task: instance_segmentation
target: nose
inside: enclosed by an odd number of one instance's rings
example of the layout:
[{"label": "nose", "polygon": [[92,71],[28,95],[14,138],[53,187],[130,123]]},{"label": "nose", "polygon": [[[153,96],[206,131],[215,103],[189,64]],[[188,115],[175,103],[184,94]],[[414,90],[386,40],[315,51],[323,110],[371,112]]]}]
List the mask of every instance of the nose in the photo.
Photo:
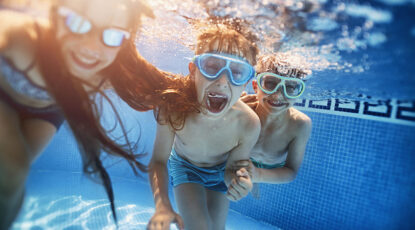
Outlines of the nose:
[{"label": "nose", "polygon": [[222,72],[219,77],[216,81],[215,84],[218,86],[216,87],[224,88],[228,88],[229,84],[228,86],[229,82],[228,78],[229,72],[226,70]]},{"label": "nose", "polygon": [[100,51],[102,48],[102,44],[100,36],[94,31],[89,33],[84,36],[81,49],[81,52],[85,55],[96,58],[97,58],[98,60]]},{"label": "nose", "polygon": [[284,98],[283,87],[279,87],[276,92],[271,95],[273,98],[277,99]]}]

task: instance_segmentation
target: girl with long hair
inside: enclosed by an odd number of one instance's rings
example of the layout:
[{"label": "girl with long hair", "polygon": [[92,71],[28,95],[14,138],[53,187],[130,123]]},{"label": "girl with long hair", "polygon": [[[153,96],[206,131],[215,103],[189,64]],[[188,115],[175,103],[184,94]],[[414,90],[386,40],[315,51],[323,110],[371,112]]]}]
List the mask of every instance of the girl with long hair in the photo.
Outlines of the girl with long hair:
[{"label": "girl with long hair", "polygon": [[160,73],[138,54],[134,43],[140,24],[140,20],[143,15],[153,17],[152,11],[139,0],[60,0],[51,5],[49,20],[35,19],[25,14],[4,10],[0,11],[0,225],[0,229],[7,229],[13,222],[23,202],[26,179],[32,162],[44,149],[65,119],[79,144],[84,166],[84,171],[89,174],[96,174],[105,187],[110,200],[114,219],[116,220],[113,192],[110,179],[100,159],[102,151],[125,158],[137,174],[137,170],[145,171],[146,167],[136,159],[143,154],[134,154],[128,142],[126,146],[121,146],[110,139],[99,121],[99,112],[93,96],[98,93],[106,97],[102,91],[104,87],[116,86],[118,93],[125,97],[131,93],[136,97],[142,97],[141,102],[134,105],[135,109],[144,110],[150,109],[145,102],[156,90],[146,90],[140,91],[143,87],[123,92],[121,87],[134,79],[127,79],[134,73],[136,78],[142,75],[148,75],[149,82]]}]

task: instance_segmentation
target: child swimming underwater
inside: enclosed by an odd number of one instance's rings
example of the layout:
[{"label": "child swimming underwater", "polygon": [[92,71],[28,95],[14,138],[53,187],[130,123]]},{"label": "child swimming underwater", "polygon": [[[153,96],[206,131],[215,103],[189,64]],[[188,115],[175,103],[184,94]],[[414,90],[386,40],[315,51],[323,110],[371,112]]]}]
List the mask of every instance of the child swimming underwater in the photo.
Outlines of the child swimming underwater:
[{"label": "child swimming underwater", "polygon": [[153,16],[151,10],[140,1],[130,0],[59,0],[54,3],[50,10],[50,20],[31,17],[22,13],[6,10],[0,10],[0,187],[0,229],[9,229],[23,202],[26,179],[32,162],[40,155],[65,119],[71,128],[79,144],[84,162],[84,169],[88,174],[97,173],[104,184],[111,201],[111,207],[114,212],[111,182],[100,160],[101,150],[127,159],[135,170],[145,170],[145,166],[139,162],[132,151],[123,149],[107,136],[106,132],[99,122],[99,112],[95,103],[90,96],[100,91],[105,81],[116,87],[123,78],[120,69],[124,69],[119,58],[130,52],[135,53],[136,49],[134,44],[136,32],[140,27],[141,15]]},{"label": "child swimming underwater", "polygon": [[296,100],[303,92],[306,86],[302,79],[311,72],[297,68],[293,68],[289,63],[285,62],[285,55],[275,54],[273,55],[266,55],[259,58],[256,68],[258,74],[256,78],[252,83],[256,95],[247,95],[242,97],[242,100],[249,104],[255,110],[261,121],[261,132],[258,140],[251,152],[251,160],[250,169],[252,173],[252,181],[255,183],[270,183],[274,184],[287,183],[294,180],[301,165],[304,156],[305,150],[311,131],[311,121],[309,117],[303,113],[292,107]]},{"label": "child swimming underwater", "polygon": [[[148,225],[148,229],[169,229],[170,222],[177,222],[181,229],[224,229],[229,206],[229,200],[236,201],[247,195],[252,187],[252,183],[246,167],[234,168],[234,162],[241,160],[248,160],[250,151],[256,142],[260,131],[260,125],[258,117],[247,105],[238,100],[247,83],[255,75],[253,65],[256,59],[257,48],[240,33],[223,25],[218,25],[202,33],[198,38],[196,53],[197,55],[189,65],[190,76],[187,77],[195,88],[194,98],[200,105],[200,113],[194,112],[187,115],[182,129],[177,130],[168,122],[158,125],[153,154],[150,164],[149,176],[154,196],[156,210]],[[174,189],[175,199],[179,210],[180,216],[173,210],[168,195],[168,176],[170,176]],[[167,165],[169,159],[169,170],[167,173]],[[160,117],[164,116],[162,111]]]}]

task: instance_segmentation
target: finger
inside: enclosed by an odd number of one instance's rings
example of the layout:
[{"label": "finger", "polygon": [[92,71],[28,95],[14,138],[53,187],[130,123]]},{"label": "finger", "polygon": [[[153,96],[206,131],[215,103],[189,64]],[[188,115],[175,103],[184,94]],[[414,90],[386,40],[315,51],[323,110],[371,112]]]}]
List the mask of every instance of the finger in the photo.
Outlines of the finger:
[{"label": "finger", "polygon": [[244,98],[240,98],[246,103],[251,103],[257,101],[257,96],[255,95],[246,95],[244,96],[242,97]]},{"label": "finger", "polygon": [[237,197],[241,197],[243,195],[241,194],[246,194],[247,189],[247,185],[246,185],[242,183],[239,183],[235,185],[234,184],[233,188],[236,192],[235,193],[239,196]]},{"label": "finger", "polygon": [[238,178],[237,183],[234,187],[236,189],[241,193],[242,191],[247,190],[249,186],[248,185],[249,181],[248,184],[245,178],[245,181],[243,177],[239,177],[241,178]]},{"label": "finger", "polygon": [[247,169],[245,168],[240,168],[240,169],[236,171],[236,175],[239,177],[249,177],[249,173]]},{"label": "finger", "polygon": [[228,191],[237,201],[241,196],[241,195],[237,189],[237,186],[232,185],[230,189]]},{"label": "finger", "polygon": [[233,190],[234,190],[233,185],[235,183],[234,179],[233,179],[230,186],[228,188],[227,195],[228,199],[233,200],[231,201],[235,201],[237,200]]},{"label": "finger", "polygon": [[258,103],[256,102],[252,102],[250,103],[246,103],[251,109],[255,109],[256,108]]},{"label": "finger", "polygon": [[244,96],[248,94],[247,93],[246,91],[243,91],[241,95],[242,98]]},{"label": "finger", "polygon": [[228,192],[227,192],[226,196],[228,200],[229,199],[231,201],[236,201],[236,199],[233,195]]},{"label": "finger", "polygon": [[249,192],[252,188],[252,183],[249,177],[248,178],[244,177],[238,177],[237,180],[237,184],[233,186],[242,194],[243,193]]},{"label": "finger", "polygon": [[240,186],[244,187],[247,191],[250,191],[251,190],[253,185],[251,180],[248,178],[240,177],[239,180],[240,180],[239,183],[240,181]]},{"label": "finger", "polygon": [[257,96],[254,94],[243,94],[245,95],[241,95],[240,99],[245,103],[251,103],[257,101]]}]

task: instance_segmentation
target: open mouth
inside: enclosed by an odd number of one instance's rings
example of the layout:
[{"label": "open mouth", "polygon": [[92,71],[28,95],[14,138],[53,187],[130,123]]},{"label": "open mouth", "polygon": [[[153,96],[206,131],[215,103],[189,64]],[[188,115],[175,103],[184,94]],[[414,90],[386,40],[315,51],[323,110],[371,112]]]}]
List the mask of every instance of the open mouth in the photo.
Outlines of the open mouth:
[{"label": "open mouth", "polygon": [[99,63],[100,61],[95,59],[91,59],[77,55],[73,52],[72,51],[71,56],[72,58],[77,65],[85,69],[90,69],[96,67]]},{"label": "open mouth", "polygon": [[207,96],[207,108],[210,112],[214,113],[218,113],[222,111],[226,105],[228,101],[228,97],[226,95],[218,93],[215,93],[209,92]]},{"label": "open mouth", "polygon": [[288,103],[287,102],[283,102],[278,100],[274,100],[266,99],[266,102],[273,107],[279,107],[288,106]]}]

